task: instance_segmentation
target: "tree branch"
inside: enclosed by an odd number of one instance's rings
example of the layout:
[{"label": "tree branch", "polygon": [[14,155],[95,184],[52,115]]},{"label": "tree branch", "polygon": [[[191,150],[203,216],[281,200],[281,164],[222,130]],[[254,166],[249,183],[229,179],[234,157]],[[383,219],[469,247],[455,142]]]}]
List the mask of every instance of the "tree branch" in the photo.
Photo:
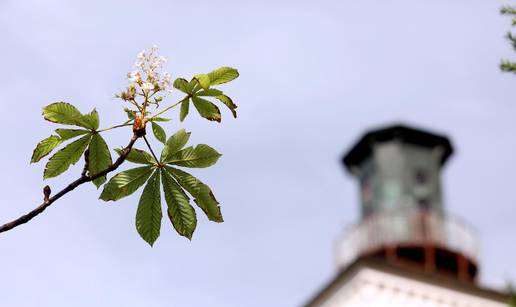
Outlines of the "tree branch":
[{"label": "tree branch", "polygon": [[[30,212],[10,222],[0,226],[0,233],[8,231],[22,224],[26,223],[44,211],[48,207],[63,196],[77,187],[85,183],[90,182],[107,174],[115,170],[124,162],[136,141],[140,136],[135,133],[127,146],[123,149],[121,154],[113,164],[105,170],[93,175],[87,175],[87,172],[83,171],[81,177],[71,183],[52,197],[50,197],[50,187],[46,186],[44,189],[44,202],[39,206]],[[88,158],[86,153],[84,170],[87,170]]]}]

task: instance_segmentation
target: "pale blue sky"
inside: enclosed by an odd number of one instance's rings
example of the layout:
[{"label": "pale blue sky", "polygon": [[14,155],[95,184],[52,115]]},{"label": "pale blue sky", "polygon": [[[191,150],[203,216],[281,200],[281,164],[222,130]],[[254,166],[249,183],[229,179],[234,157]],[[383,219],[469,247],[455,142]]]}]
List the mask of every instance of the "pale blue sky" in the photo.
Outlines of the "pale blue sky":
[{"label": "pale blue sky", "polygon": [[[139,51],[156,43],[169,61],[166,68],[176,76],[188,76],[224,65],[238,67],[242,77],[225,88],[239,106],[239,118],[234,121],[226,111],[221,125],[191,117],[183,124],[173,121],[165,126],[170,133],[182,127],[192,131],[192,143],[209,143],[225,155],[215,167],[194,172],[212,186],[221,204],[226,223],[218,225],[201,218],[192,243],[176,235],[165,219],[160,239],[152,250],[139,238],[133,225],[138,196],[107,204],[98,200],[98,193],[93,186],[84,186],[59,201],[36,220],[0,236],[0,306],[220,306],[227,307],[300,306],[334,275],[333,244],[343,227],[357,218],[357,185],[339,166],[339,157],[366,129],[399,120],[450,135],[457,151],[444,173],[446,209],[475,225],[482,240],[482,281],[493,287],[503,286],[507,280],[516,281],[514,223],[516,156],[516,104],[514,92],[516,77],[498,72],[499,59],[514,54],[502,38],[511,21],[499,16],[498,8],[506,2],[472,0],[212,1],[0,1],[0,36],[2,129],[0,224],[25,213],[40,203],[42,186],[49,183],[56,191],[80,172],[80,164],[60,178],[42,182],[43,164],[28,165],[34,144],[49,135],[53,126],[41,119],[41,107],[55,101],[69,101],[85,112],[97,106],[104,126],[122,121],[121,102],[111,97],[126,84],[124,78]],[[122,131],[107,135],[112,147],[125,145],[128,135]]]}]

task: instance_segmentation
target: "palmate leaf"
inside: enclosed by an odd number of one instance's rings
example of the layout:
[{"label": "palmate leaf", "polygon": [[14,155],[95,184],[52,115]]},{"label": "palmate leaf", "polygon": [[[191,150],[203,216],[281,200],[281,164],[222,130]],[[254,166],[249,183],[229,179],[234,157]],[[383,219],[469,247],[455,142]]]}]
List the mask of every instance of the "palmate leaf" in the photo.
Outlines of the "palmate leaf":
[{"label": "palmate leaf", "polygon": [[66,171],[70,166],[78,162],[84,152],[88,146],[92,135],[87,135],[69,144],[55,154],[51,157],[46,165],[44,172],[44,179],[55,177]]},{"label": "palmate leaf", "polygon": [[189,111],[190,102],[189,99],[185,99],[181,104],[180,113],[180,122],[183,122],[187,115],[188,115]]},{"label": "palmate leaf", "polygon": [[198,96],[210,96],[214,97],[220,95],[224,94],[223,93],[222,91],[212,88],[208,88],[210,89],[198,91],[195,95]]},{"label": "palmate leaf", "polygon": [[159,236],[162,218],[160,188],[160,171],[156,170],[149,179],[140,198],[136,215],[136,228],[141,237],[150,245],[152,246]]},{"label": "palmate leaf", "polygon": [[161,154],[160,161],[163,163],[168,163],[168,161],[172,159],[172,156],[184,147],[188,141],[190,137],[190,132],[187,132],[183,129],[178,131],[167,140]]},{"label": "palmate leaf", "polygon": [[210,77],[206,74],[199,74],[195,76],[194,75],[194,80],[196,80],[203,89],[206,90],[210,87]]},{"label": "palmate leaf", "polygon": [[221,156],[216,150],[205,144],[200,144],[195,147],[188,147],[181,150],[172,155],[171,155],[169,159],[165,160],[167,164],[171,164],[185,167],[194,168],[205,168],[215,164]]},{"label": "palmate leaf", "polygon": [[175,88],[187,94],[191,94],[193,87],[189,85],[189,83],[186,79],[182,78],[177,78],[173,83],[174,88]]},{"label": "palmate leaf", "polygon": [[45,119],[51,122],[68,125],[77,125],[82,116],[79,110],[74,106],[68,103],[64,102],[58,102],[49,105],[43,108],[43,115]]},{"label": "palmate leaf", "polygon": [[111,200],[115,201],[132,194],[137,190],[145,183],[152,173],[155,167],[149,166],[141,167],[127,170],[119,173],[110,179],[108,183],[104,185],[104,188],[99,198],[105,201],[109,201]]},{"label": "palmate leaf", "polygon": [[[88,169],[90,176],[98,173],[108,168],[112,164],[112,160],[110,152],[108,146],[103,138],[98,133],[94,133],[92,137],[89,147],[89,169]],[[98,189],[106,180],[106,176],[102,176],[94,180],[93,182]]]},{"label": "palmate leaf", "polygon": [[215,198],[210,188],[205,184],[190,174],[175,168],[166,166],[165,170],[176,179],[183,188],[191,194],[194,199],[195,203],[204,211],[207,216],[209,220],[216,222],[223,222],[223,218],[221,212],[218,201]]},{"label": "palmate leaf", "polygon": [[217,99],[227,106],[230,110],[231,111],[234,118],[237,118],[237,114],[236,111],[237,105],[233,103],[232,99],[229,97],[223,94],[219,95],[214,97]]},{"label": "palmate leaf", "polygon": [[51,136],[43,140],[39,143],[37,145],[33,152],[30,163],[34,163],[38,162],[44,157],[48,155],[54,149],[63,142],[62,138],[58,137],[60,136],[51,135]]},{"label": "palmate leaf", "polygon": [[81,129],[56,129],[55,132],[60,136],[63,141],[66,140],[77,137],[78,136],[90,133],[90,131]]},{"label": "palmate leaf", "polygon": [[157,140],[164,144],[166,143],[166,134],[163,128],[158,124],[154,122],[152,122],[152,129],[153,133]]},{"label": "palmate leaf", "polygon": [[211,121],[215,121],[220,122],[221,120],[221,114],[219,109],[216,105],[209,101],[199,97],[193,95],[192,100],[194,105],[197,110],[201,116]]},{"label": "palmate leaf", "polygon": [[210,85],[216,85],[226,83],[231,81],[235,79],[239,76],[238,70],[235,69],[230,67],[221,67],[207,74],[210,80]]},{"label": "palmate leaf", "polygon": [[58,102],[49,105],[43,108],[43,115],[45,119],[51,122],[67,125],[73,125],[80,126],[87,129],[94,130],[98,129],[99,123],[98,114],[96,110],[93,110],[90,114],[82,115],[80,111],[74,106],[68,103],[64,102]]},{"label": "palmate leaf", "polygon": [[[127,161],[140,164],[154,165],[157,163],[156,162],[152,156],[152,155],[142,150],[134,148],[133,147],[126,158]],[[122,150],[120,149],[115,149],[118,155],[122,155]]]},{"label": "palmate leaf", "polygon": [[93,130],[97,130],[99,127],[99,117],[98,112],[94,108],[93,111],[85,115],[83,115],[79,121],[81,123],[80,126]]},{"label": "palmate leaf", "polygon": [[192,236],[197,224],[197,220],[195,210],[190,204],[188,196],[184,193],[183,189],[179,186],[167,171],[162,171],[162,183],[168,208],[167,212],[172,224],[178,233],[179,234],[191,240]]},{"label": "palmate leaf", "polygon": [[237,116],[236,112],[237,106],[232,100],[231,98],[225,95],[224,95],[222,91],[215,89],[211,88],[207,90],[203,90],[196,93],[195,96],[201,96],[199,97],[206,96],[213,97],[215,98],[224,104],[229,108],[232,113],[233,117],[236,118]]}]

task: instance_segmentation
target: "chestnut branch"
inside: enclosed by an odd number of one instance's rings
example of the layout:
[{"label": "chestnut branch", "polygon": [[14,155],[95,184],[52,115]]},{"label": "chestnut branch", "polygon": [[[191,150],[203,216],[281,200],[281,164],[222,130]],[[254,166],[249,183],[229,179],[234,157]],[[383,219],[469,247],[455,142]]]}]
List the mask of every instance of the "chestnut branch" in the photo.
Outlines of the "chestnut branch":
[{"label": "chestnut branch", "polygon": [[0,226],[0,233],[8,231],[16,227],[26,223],[44,211],[48,207],[63,196],[75,189],[77,187],[83,184],[104,176],[111,172],[115,171],[126,159],[135,143],[143,134],[139,131],[135,131],[128,145],[122,150],[121,154],[114,163],[106,169],[96,174],[88,174],[88,152],[85,153],[85,165],[81,176],[53,196],[50,196],[51,190],[49,186],[45,186],[43,190],[44,200],[42,204],[28,213],[12,221]]}]

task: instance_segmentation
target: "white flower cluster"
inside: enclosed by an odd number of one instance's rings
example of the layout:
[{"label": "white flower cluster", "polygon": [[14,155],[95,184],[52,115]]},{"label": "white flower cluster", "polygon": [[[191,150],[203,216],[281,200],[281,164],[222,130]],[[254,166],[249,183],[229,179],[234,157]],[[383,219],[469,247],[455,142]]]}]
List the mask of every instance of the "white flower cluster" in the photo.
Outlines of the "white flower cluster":
[{"label": "white flower cluster", "polygon": [[116,96],[124,100],[134,100],[136,94],[139,93],[147,97],[161,91],[166,91],[170,92],[172,88],[172,83],[171,76],[169,73],[162,71],[163,64],[167,61],[165,57],[159,55],[157,46],[154,45],[149,51],[143,50],[137,56],[137,60],[134,65],[135,69],[127,74],[127,77],[131,84],[126,89]]}]

